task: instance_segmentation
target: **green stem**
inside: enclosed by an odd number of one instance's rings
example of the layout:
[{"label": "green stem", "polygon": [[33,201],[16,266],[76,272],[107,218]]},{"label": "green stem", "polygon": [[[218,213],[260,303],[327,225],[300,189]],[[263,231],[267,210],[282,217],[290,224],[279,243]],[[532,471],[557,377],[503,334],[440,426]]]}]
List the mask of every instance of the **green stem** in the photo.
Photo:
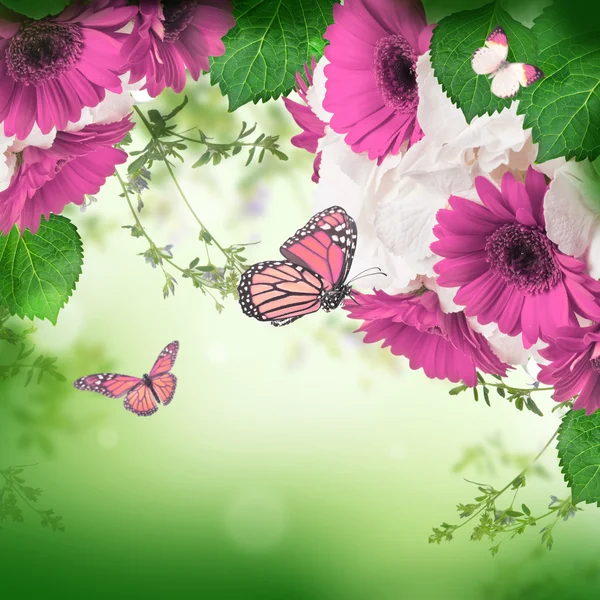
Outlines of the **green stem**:
[{"label": "green stem", "polygon": [[[493,501],[494,501],[509,489],[515,480],[527,473],[548,448],[558,435],[559,430],[558,427],[552,436],[525,469],[524,469],[503,488],[495,493],[491,499]],[[489,505],[490,501],[486,500],[480,508],[464,522],[456,526],[455,530],[459,529],[467,524],[477,516]]]},{"label": "green stem", "polygon": [[[134,105],[134,109],[140,118],[154,142],[163,162],[164,162],[169,174],[175,185],[182,199],[193,216],[203,231],[210,233],[193,208],[186,196],[175,175],[171,165],[164,152],[161,140],[155,134],[152,126],[138,107]],[[231,259],[230,255],[220,244],[214,236],[210,234],[213,242],[226,258]],[[244,271],[235,260],[234,265],[241,274]]]},{"label": "green stem", "polygon": [[542,391],[552,391],[555,389],[551,387],[537,388],[527,389],[519,388],[515,388],[507,385],[503,383],[498,384],[485,381],[481,385],[488,387],[494,387],[501,388],[505,389],[511,393],[521,393],[528,394],[533,392]]},{"label": "green stem", "polygon": [[[144,228],[132,203],[126,186],[117,169],[115,169],[115,174],[121,186],[123,193],[136,224],[150,245],[151,249],[158,250],[157,246],[147,233]],[[167,257],[161,257],[162,260],[184,275],[187,271],[179,266]],[[210,290],[216,287],[207,282],[200,282],[202,287],[216,303],[217,300]],[[167,276],[163,266],[160,265],[164,275]]]}]

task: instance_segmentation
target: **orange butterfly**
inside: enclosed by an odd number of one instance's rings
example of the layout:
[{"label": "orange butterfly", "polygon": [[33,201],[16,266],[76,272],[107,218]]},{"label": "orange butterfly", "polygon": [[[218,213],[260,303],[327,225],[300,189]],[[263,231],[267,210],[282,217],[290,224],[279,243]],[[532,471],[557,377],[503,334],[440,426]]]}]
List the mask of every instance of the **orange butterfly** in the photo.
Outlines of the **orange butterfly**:
[{"label": "orange butterfly", "polygon": [[80,390],[97,392],[110,398],[119,398],[126,394],[124,402],[124,408],[139,416],[149,416],[157,412],[159,403],[165,406],[172,401],[178,380],[170,371],[174,364],[179,348],[179,341],[174,341],[165,347],[159,355],[150,373],[145,375],[141,378],[111,373],[94,374],[83,377],[74,382],[74,387]]}]

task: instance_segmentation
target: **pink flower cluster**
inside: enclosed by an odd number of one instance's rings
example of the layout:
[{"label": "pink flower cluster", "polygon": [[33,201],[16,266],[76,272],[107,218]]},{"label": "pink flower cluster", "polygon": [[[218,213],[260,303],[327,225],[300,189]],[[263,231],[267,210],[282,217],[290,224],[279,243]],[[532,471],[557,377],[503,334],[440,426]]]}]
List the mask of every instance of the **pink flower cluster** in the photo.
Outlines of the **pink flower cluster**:
[{"label": "pink flower cluster", "polygon": [[[549,200],[549,184],[558,171],[532,165],[537,150],[516,111],[481,118],[468,125],[434,79],[428,56],[431,32],[420,0],[348,0],[334,7],[334,22],[323,37],[328,41],[324,58],[296,78],[301,102],[284,101],[303,133],[293,139],[294,144],[316,154],[313,181],[328,187],[315,195],[358,211],[359,240],[368,235],[374,261],[390,255],[412,277],[390,286],[407,292],[391,295],[379,289],[373,294],[355,293],[344,305],[351,318],[361,320],[366,343],[381,341],[393,354],[408,357],[411,368],[422,368],[428,376],[476,386],[476,369],[498,376],[533,357],[541,367],[539,380],[554,386],[557,402],[577,397],[574,406],[592,412],[600,408],[600,283],[591,274],[590,232],[595,229],[600,240],[600,216],[591,215],[588,203],[570,213],[562,208],[571,198],[555,199],[565,193],[565,175]],[[354,193],[348,199],[337,195],[336,187]],[[354,154],[342,152],[337,135]],[[411,253],[404,263],[402,251]],[[589,219],[582,227],[583,214]]]},{"label": "pink flower cluster", "polygon": [[126,111],[102,111],[101,107],[116,95],[130,94],[124,86],[134,84],[154,97],[169,86],[179,93],[185,85],[186,69],[196,81],[201,71],[209,68],[208,57],[223,54],[224,48],[221,38],[235,25],[230,0],[185,0],[175,3],[156,0],[141,0],[140,6],[129,6],[127,0],[77,0],[57,16],[31,21],[15,13],[12,20],[0,19],[0,132],[4,134],[0,160],[9,170],[7,181],[0,183],[0,232],[7,234],[14,225],[36,232],[42,217],[61,212],[68,203],[82,204],[86,195],[96,193],[118,165],[126,161],[127,153],[114,148],[133,126],[128,115],[133,102],[125,103]]},{"label": "pink flower cluster", "polygon": [[351,317],[365,321],[358,331],[366,331],[365,342],[383,340],[393,353],[409,357],[411,368],[423,368],[428,376],[476,385],[475,367],[486,373],[504,375],[508,366],[495,360],[486,339],[474,331],[466,318],[473,318],[481,325],[494,324],[500,332],[511,337],[521,336],[525,349],[539,343],[542,365],[539,380],[555,387],[554,400],[564,401],[577,397],[573,408],[584,408],[589,414],[600,408],[600,283],[588,274],[585,261],[566,254],[547,236],[543,205],[548,188],[543,175],[529,167],[525,183],[518,182],[511,173],[504,174],[500,190],[482,176],[474,182],[481,203],[458,197],[449,198],[450,209],[439,210],[434,232],[438,240],[430,247],[440,258],[435,267],[438,288],[456,288],[454,302],[465,310],[447,313],[440,308],[436,293],[429,291],[390,296],[380,291],[372,295],[355,294],[345,305]]},{"label": "pink flower cluster", "polygon": [[[333,8],[334,23],[327,30],[324,37],[329,43],[325,49],[325,64],[326,91],[317,108],[307,100],[307,90],[313,84],[312,72],[316,66],[314,62],[306,71],[308,86],[299,74],[297,90],[304,104],[286,100],[286,106],[305,133],[295,137],[294,144],[313,153],[317,152],[318,141],[324,136],[326,126],[345,137],[346,143],[357,153],[365,152],[370,159],[381,160],[389,154],[395,154],[417,142],[423,135],[417,119],[418,89],[416,78],[416,63],[418,56],[428,51],[433,27],[427,25],[424,10],[420,0],[347,0],[343,5],[335,4]],[[318,181],[318,165],[317,161],[313,181]]]}]

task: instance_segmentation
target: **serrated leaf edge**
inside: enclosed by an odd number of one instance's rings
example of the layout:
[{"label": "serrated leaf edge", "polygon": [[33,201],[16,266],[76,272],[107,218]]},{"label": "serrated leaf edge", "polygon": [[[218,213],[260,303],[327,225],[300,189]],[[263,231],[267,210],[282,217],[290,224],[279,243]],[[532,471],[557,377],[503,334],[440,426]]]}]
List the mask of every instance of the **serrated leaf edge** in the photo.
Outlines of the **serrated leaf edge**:
[{"label": "serrated leaf edge", "polygon": [[[565,464],[564,457],[561,457],[559,448],[564,429],[569,426],[571,422],[575,417],[569,415],[574,415],[585,411],[583,409],[575,411],[571,410],[567,414],[563,416],[557,436],[557,442],[556,447],[559,460],[559,466],[573,497],[573,503],[576,504],[583,502],[586,504],[596,504],[596,506],[600,507],[600,498],[595,501],[593,500],[589,501],[585,499],[578,500],[573,495],[573,484],[571,479],[569,476],[567,465]],[[586,418],[587,418],[587,415],[582,415]],[[568,417],[569,421],[565,422]]]},{"label": "serrated leaf edge", "polygon": [[[55,319],[45,316],[40,317],[36,315],[27,314],[27,312],[31,313],[31,311],[20,310],[11,314],[20,318],[26,318],[32,321],[35,319],[47,320],[54,325],[56,325],[60,312],[68,302],[77,288],[77,284],[82,273],[85,256],[81,237],[77,228],[70,219],[62,215],[56,215],[52,214],[50,219],[46,221],[46,226],[50,226],[53,221],[64,221],[71,225],[76,236],[74,239],[76,244],[76,248],[80,252],[81,260],[81,264],[77,265],[77,268],[74,272],[74,279],[72,288],[67,290],[65,297],[59,302],[57,315]],[[56,232],[57,229],[52,230]]]}]

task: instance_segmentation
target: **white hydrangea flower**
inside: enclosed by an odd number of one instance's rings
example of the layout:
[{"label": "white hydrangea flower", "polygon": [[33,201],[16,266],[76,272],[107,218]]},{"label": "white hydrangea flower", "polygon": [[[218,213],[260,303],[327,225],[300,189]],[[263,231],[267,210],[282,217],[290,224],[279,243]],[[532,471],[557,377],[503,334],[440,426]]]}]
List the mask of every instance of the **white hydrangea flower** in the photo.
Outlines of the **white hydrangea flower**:
[{"label": "white hydrangea flower", "polygon": [[600,278],[600,200],[600,175],[589,161],[578,162],[570,161],[557,170],[545,197],[544,210],[548,237],[557,244],[560,250],[566,254],[587,260],[590,274],[595,278]]},{"label": "white hydrangea flower", "polygon": [[320,180],[314,195],[315,213],[333,205],[340,205],[353,217],[357,224],[358,238],[352,273],[353,275],[371,267],[380,267],[388,276],[379,275],[362,278],[358,286],[364,289],[375,287],[392,293],[407,291],[416,285],[410,285],[416,274],[408,268],[402,259],[391,254],[377,237],[373,225],[374,209],[372,196],[364,192],[375,173],[376,163],[368,159],[367,154],[355,154],[341,136],[328,128],[319,148],[322,153],[322,160],[320,168]]},{"label": "white hydrangea flower", "polygon": [[409,149],[397,166],[384,161],[380,167],[385,173],[379,177],[381,184],[371,189],[377,209],[374,221],[378,236],[391,252],[403,258],[412,270],[434,277],[433,266],[438,259],[428,247],[436,239],[433,233],[437,212],[448,205],[449,196],[457,195],[479,202],[473,182],[477,176],[485,176],[499,183],[504,173],[509,169],[522,179],[527,168],[536,159],[537,147],[532,143],[530,130],[523,130],[523,117],[516,114],[516,103],[502,112],[475,118],[468,125],[462,113],[448,98],[435,78],[428,53],[419,57],[417,64],[417,80],[419,87],[418,119],[426,137]]}]

